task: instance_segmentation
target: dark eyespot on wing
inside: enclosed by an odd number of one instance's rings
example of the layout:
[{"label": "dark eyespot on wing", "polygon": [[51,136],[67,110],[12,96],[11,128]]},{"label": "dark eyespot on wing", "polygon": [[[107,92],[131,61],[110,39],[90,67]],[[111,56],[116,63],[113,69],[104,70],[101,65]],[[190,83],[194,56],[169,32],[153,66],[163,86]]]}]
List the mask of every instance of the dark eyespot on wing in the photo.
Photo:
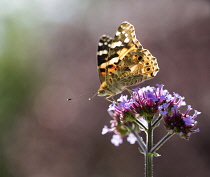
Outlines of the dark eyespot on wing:
[{"label": "dark eyespot on wing", "polygon": [[138,58],[139,62],[142,58],[142,56],[139,56]]}]

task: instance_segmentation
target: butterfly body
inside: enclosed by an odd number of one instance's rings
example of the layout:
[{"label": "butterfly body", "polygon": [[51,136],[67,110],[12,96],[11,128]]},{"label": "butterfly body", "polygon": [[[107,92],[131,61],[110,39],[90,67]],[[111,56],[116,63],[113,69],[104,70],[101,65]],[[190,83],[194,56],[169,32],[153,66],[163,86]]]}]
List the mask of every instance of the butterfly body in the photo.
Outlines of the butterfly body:
[{"label": "butterfly body", "polygon": [[123,22],[119,27],[113,39],[105,35],[102,36],[99,41],[97,54],[98,60],[98,69],[99,77],[101,85],[98,91],[98,96],[113,96],[122,92],[126,88],[130,86],[136,85],[146,80],[153,78],[157,73],[159,69],[156,58],[152,56],[152,55],[148,50],[143,48],[139,41],[136,38],[134,28],[131,24],[127,22]]}]

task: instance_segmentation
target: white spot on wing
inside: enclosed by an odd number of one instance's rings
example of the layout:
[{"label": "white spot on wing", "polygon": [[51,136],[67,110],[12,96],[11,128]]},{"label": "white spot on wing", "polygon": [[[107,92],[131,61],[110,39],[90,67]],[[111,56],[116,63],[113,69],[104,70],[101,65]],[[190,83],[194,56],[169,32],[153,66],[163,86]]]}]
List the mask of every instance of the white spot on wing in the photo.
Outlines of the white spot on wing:
[{"label": "white spot on wing", "polygon": [[119,60],[119,58],[117,57],[113,58],[109,61],[109,64],[113,64],[118,62]]},{"label": "white spot on wing", "polygon": [[118,47],[122,45],[122,42],[120,41],[116,42],[115,42],[111,44],[111,48],[114,48],[118,46]]},{"label": "white spot on wing", "polygon": [[118,30],[116,33],[116,36],[119,36],[120,34],[120,32]]},{"label": "white spot on wing", "polygon": [[104,44],[100,42],[99,41],[98,46],[102,46]]},{"label": "white spot on wing", "polygon": [[129,42],[129,38],[125,38],[124,42],[127,43]]},{"label": "white spot on wing", "polygon": [[98,51],[97,54],[98,55],[100,56],[104,54],[107,54],[109,52],[106,50],[101,50],[103,51]]}]

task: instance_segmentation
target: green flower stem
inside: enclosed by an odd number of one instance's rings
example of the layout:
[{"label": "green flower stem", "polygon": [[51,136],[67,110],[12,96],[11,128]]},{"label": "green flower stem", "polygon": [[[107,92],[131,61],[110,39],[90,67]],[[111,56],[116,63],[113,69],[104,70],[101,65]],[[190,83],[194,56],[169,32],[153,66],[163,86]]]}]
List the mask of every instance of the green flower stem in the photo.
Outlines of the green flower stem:
[{"label": "green flower stem", "polygon": [[152,125],[154,127],[156,127],[162,118],[162,115],[159,115],[155,120]]},{"label": "green flower stem", "polygon": [[141,129],[147,130],[147,129],[137,118],[135,121],[138,125],[138,127],[139,125]]},{"label": "green flower stem", "polygon": [[174,135],[174,133],[170,133],[166,134],[151,150],[150,149],[150,153],[152,153],[152,154],[156,152],[166,141]]},{"label": "green flower stem", "polygon": [[132,130],[131,130],[134,135],[135,136],[140,147],[143,154],[147,153],[146,152],[146,146],[142,138],[143,137],[140,137],[138,133],[136,131]]},{"label": "green flower stem", "polygon": [[145,173],[146,177],[152,177],[153,175],[153,153],[150,153],[151,150],[153,146],[153,130],[152,123],[150,122],[148,122],[148,130],[146,136],[146,141],[147,149],[145,159]]}]

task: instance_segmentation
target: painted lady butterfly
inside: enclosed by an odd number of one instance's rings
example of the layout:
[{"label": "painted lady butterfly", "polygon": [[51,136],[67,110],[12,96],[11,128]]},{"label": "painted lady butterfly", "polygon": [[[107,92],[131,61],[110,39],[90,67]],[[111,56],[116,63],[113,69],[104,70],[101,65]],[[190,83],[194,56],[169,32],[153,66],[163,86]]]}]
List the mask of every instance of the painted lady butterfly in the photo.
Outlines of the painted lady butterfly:
[{"label": "painted lady butterfly", "polygon": [[143,47],[137,39],[135,33],[134,26],[127,22],[123,22],[119,27],[113,39],[110,37],[105,35],[101,36],[100,40],[99,40],[97,56],[98,62],[98,69],[99,77],[101,84],[97,94],[99,96],[108,96],[107,99],[115,95],[120,93],[128,87],[139,84],[146,80],[150,79],[156,76],[156,75],[159,70],[158,64],[156,59],[148,50],[143,48]]}]

